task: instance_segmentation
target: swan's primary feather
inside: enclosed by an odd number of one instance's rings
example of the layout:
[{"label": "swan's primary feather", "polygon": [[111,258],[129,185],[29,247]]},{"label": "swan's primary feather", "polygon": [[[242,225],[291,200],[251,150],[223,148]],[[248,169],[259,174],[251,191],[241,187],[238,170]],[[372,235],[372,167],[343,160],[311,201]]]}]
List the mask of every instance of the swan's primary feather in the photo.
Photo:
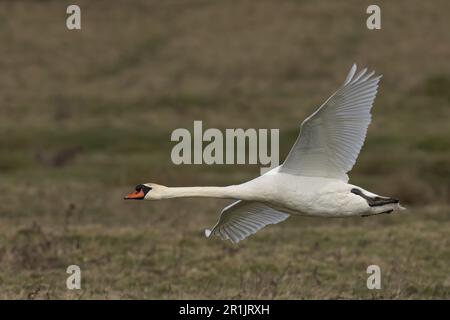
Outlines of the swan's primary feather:
[{"label": "swan's primary feather", "polygon": [[240,200],[235,202],[234,202],[222,210],[219,220],[212,230],[205,230],[206,237],[213,235],[219,236],[223,241],[228,239],[235,243],[236,243],[255,233],[264,227],[269,224],[275,224],[285,220],[290,215],[273,209],[261,203]]},{"label": "swan's primary feather", "polygon": [[367,129],[371,121],[370,111],[374,101],[381,76],[373,77],[374,72],[367,74],[367,68],[356,74],[357,66],[353,65],[342,87],[335,92],[324,104],[302,123],[300,134],[285,161],[279,171],[297,175],[319,177],[337,178],[348,182],[347,174],[352,168],[364,143]]}]

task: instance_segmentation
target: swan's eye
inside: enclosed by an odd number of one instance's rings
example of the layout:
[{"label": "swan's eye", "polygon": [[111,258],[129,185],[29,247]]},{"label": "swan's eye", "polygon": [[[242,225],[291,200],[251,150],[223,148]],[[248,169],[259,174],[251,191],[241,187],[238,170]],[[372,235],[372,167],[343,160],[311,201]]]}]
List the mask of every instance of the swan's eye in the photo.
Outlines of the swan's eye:
[{"label": "swan's eye", "polygon": [[151,190],[152,190],[152,188],[142,184],[135,186],[135,190],[138,192],[143,191],[145,195],[146,194]]}]

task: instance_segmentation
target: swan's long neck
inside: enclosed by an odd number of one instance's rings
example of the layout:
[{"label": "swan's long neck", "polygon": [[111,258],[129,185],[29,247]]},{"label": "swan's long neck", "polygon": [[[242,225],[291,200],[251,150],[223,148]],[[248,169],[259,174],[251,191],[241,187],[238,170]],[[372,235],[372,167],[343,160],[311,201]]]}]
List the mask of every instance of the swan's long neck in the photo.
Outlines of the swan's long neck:
[{"label": "swan's long neck", "polygon": [[246,192],[246,188],[239,186],[231,185],[233,186],[219,187],[210,186],[202,187],[168,187],[166,188],[162,197],[166,199],[171,198],[196,197],[224,198],[235,199],[247,199],[250,195]]}]

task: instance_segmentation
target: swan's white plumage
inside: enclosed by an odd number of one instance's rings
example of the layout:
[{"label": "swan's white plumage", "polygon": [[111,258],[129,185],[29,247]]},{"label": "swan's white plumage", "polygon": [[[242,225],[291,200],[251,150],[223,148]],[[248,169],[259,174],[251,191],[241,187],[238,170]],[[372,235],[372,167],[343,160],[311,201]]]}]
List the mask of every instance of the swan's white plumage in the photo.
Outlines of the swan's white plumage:
[{"label": "swan's white plumage", "polygon": [[[368,73],[366,68],[356,73],[358,67],[354,64],[341,87],[318,108],[313,114],[303,121],[298,138],[283,164],[279,167],[269,171],[266,175],[274,175],[280,173],[285,173],[298,176],[332,178],[348,182],[347,174],[354,165],[365,140],[367,129],[371,121],[371,116],[370,112],[376,95],[381,76],[373,77],[374,71]],[[274,224],[285,220],[289,215],[271,208],[259,202],[252,202],[239,200],[226,207],[221,213],[219,220],[212,230],[205,230],[205,236],[217,235],[224,240],[228,239],[235,243],[256,232],[268,224]]]},{"label": "swan's white plumage", "polygon": [[353,65],[342,87],[335,92],[323,105],[302,123],[300,134],[280,170],[287,173],[304,176],[335,178],[348,181],[347,173],[351,170],[363,145],[368,127],[371,121],[371,116],[370,112],[376,95],[379,81],[381,76],[373,77],[374,72],[367,74],[365,68],[356,75],[356,65]]},{"label": "swan's white plumage", "polygon": [[353,64],[347,76],[345,81],[344,82],[344,86],[348,84],[352,79],[355,74],[356,70],[357,69],[356,64]]},{"label": "swan's white plumage", "polygon": [[[347,174],[352,168],[363,145],[371,117],[370,111],[377,93],[378,85],[381,76],[375,76],[373,71],[368,73],[366,68],[358,72],[355,64],[353,65],[342,86],[302,123],[299,136],[283,164],[261,176],[242,184],[223,187],[167,187],[154,184],[146,184],[148,190],[143,199],[154,200],[185,197],[209,197],[233,199],[238,200],[222,210],[219,220],[211,230],[205,230],[205,236],[216,235],[223,239],[236,243],[270,224],[275,224],[285,220],[291,215],[335,217],[364,216],[387,213],[403,209],[397,199],[379,196],[360,187],[349,184]],[[132,194],[130,198],[136,198],[136,194]],[[142,189],[135,191],[143,193]]]},{"label": "swan's white plumage", "polygon": [[258,202],[238,200],[223,209],[218,222],[211,230],[205,230],[205,234],[208,238],[211,235],[217,235],[223,240],[230,240],[234,243],[236,243],[255,233],[264,227],[269,224],[275,224],[285,220],[290,215],[273,209],[263,204]]}]

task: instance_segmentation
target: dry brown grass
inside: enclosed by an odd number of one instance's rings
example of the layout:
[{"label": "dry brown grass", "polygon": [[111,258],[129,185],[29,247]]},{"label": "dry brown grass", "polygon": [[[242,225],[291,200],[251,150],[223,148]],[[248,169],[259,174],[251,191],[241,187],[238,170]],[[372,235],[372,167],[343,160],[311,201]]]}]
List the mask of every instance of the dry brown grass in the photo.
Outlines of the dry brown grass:
[{"label": "dry brown grass", "polygon": [[[109,1],[78,1],[83,13],[82,32],[71,32],[65,29],[65,1],[3,1],[0,5],[1,72],[0,79],[0,194],[0,278],[1,298],[45,299],[64,298],[288,298],[449,298],[450,281],[448,273],[449,253],[450,102],[449,89],[450,82],[448,1],[382,1],[382,31],[370,31],[365,28],[365,10],[370,1],[151,1],[137,0],[114,4]],[[170,161],[170,131],[180,127],[191,128],[194,120],[203,120],[205,127],[280,128],[282,159],[296,138],[299,123],[337,87],[353,62],[371,67],[384,74],[366,144],[351,175],[352,182],[377,193],[399,197],[409,209],[405,215],[343,220],[295,219],[263,231],[237,246],[203,238],[203,229],[212,225],[225,201],[184,200],[156,203],[123,203],[122,197],[134,184],[150,180],[170,185],[234,184],[259,174],[257,166],[173,166]],[[383,274],[383,290],[375,292],[365,289],[365,270],[368,264],[380,264]],[[65,289],[66,266],[79,263],[83,272],[83,290],[74,293]]]}]

